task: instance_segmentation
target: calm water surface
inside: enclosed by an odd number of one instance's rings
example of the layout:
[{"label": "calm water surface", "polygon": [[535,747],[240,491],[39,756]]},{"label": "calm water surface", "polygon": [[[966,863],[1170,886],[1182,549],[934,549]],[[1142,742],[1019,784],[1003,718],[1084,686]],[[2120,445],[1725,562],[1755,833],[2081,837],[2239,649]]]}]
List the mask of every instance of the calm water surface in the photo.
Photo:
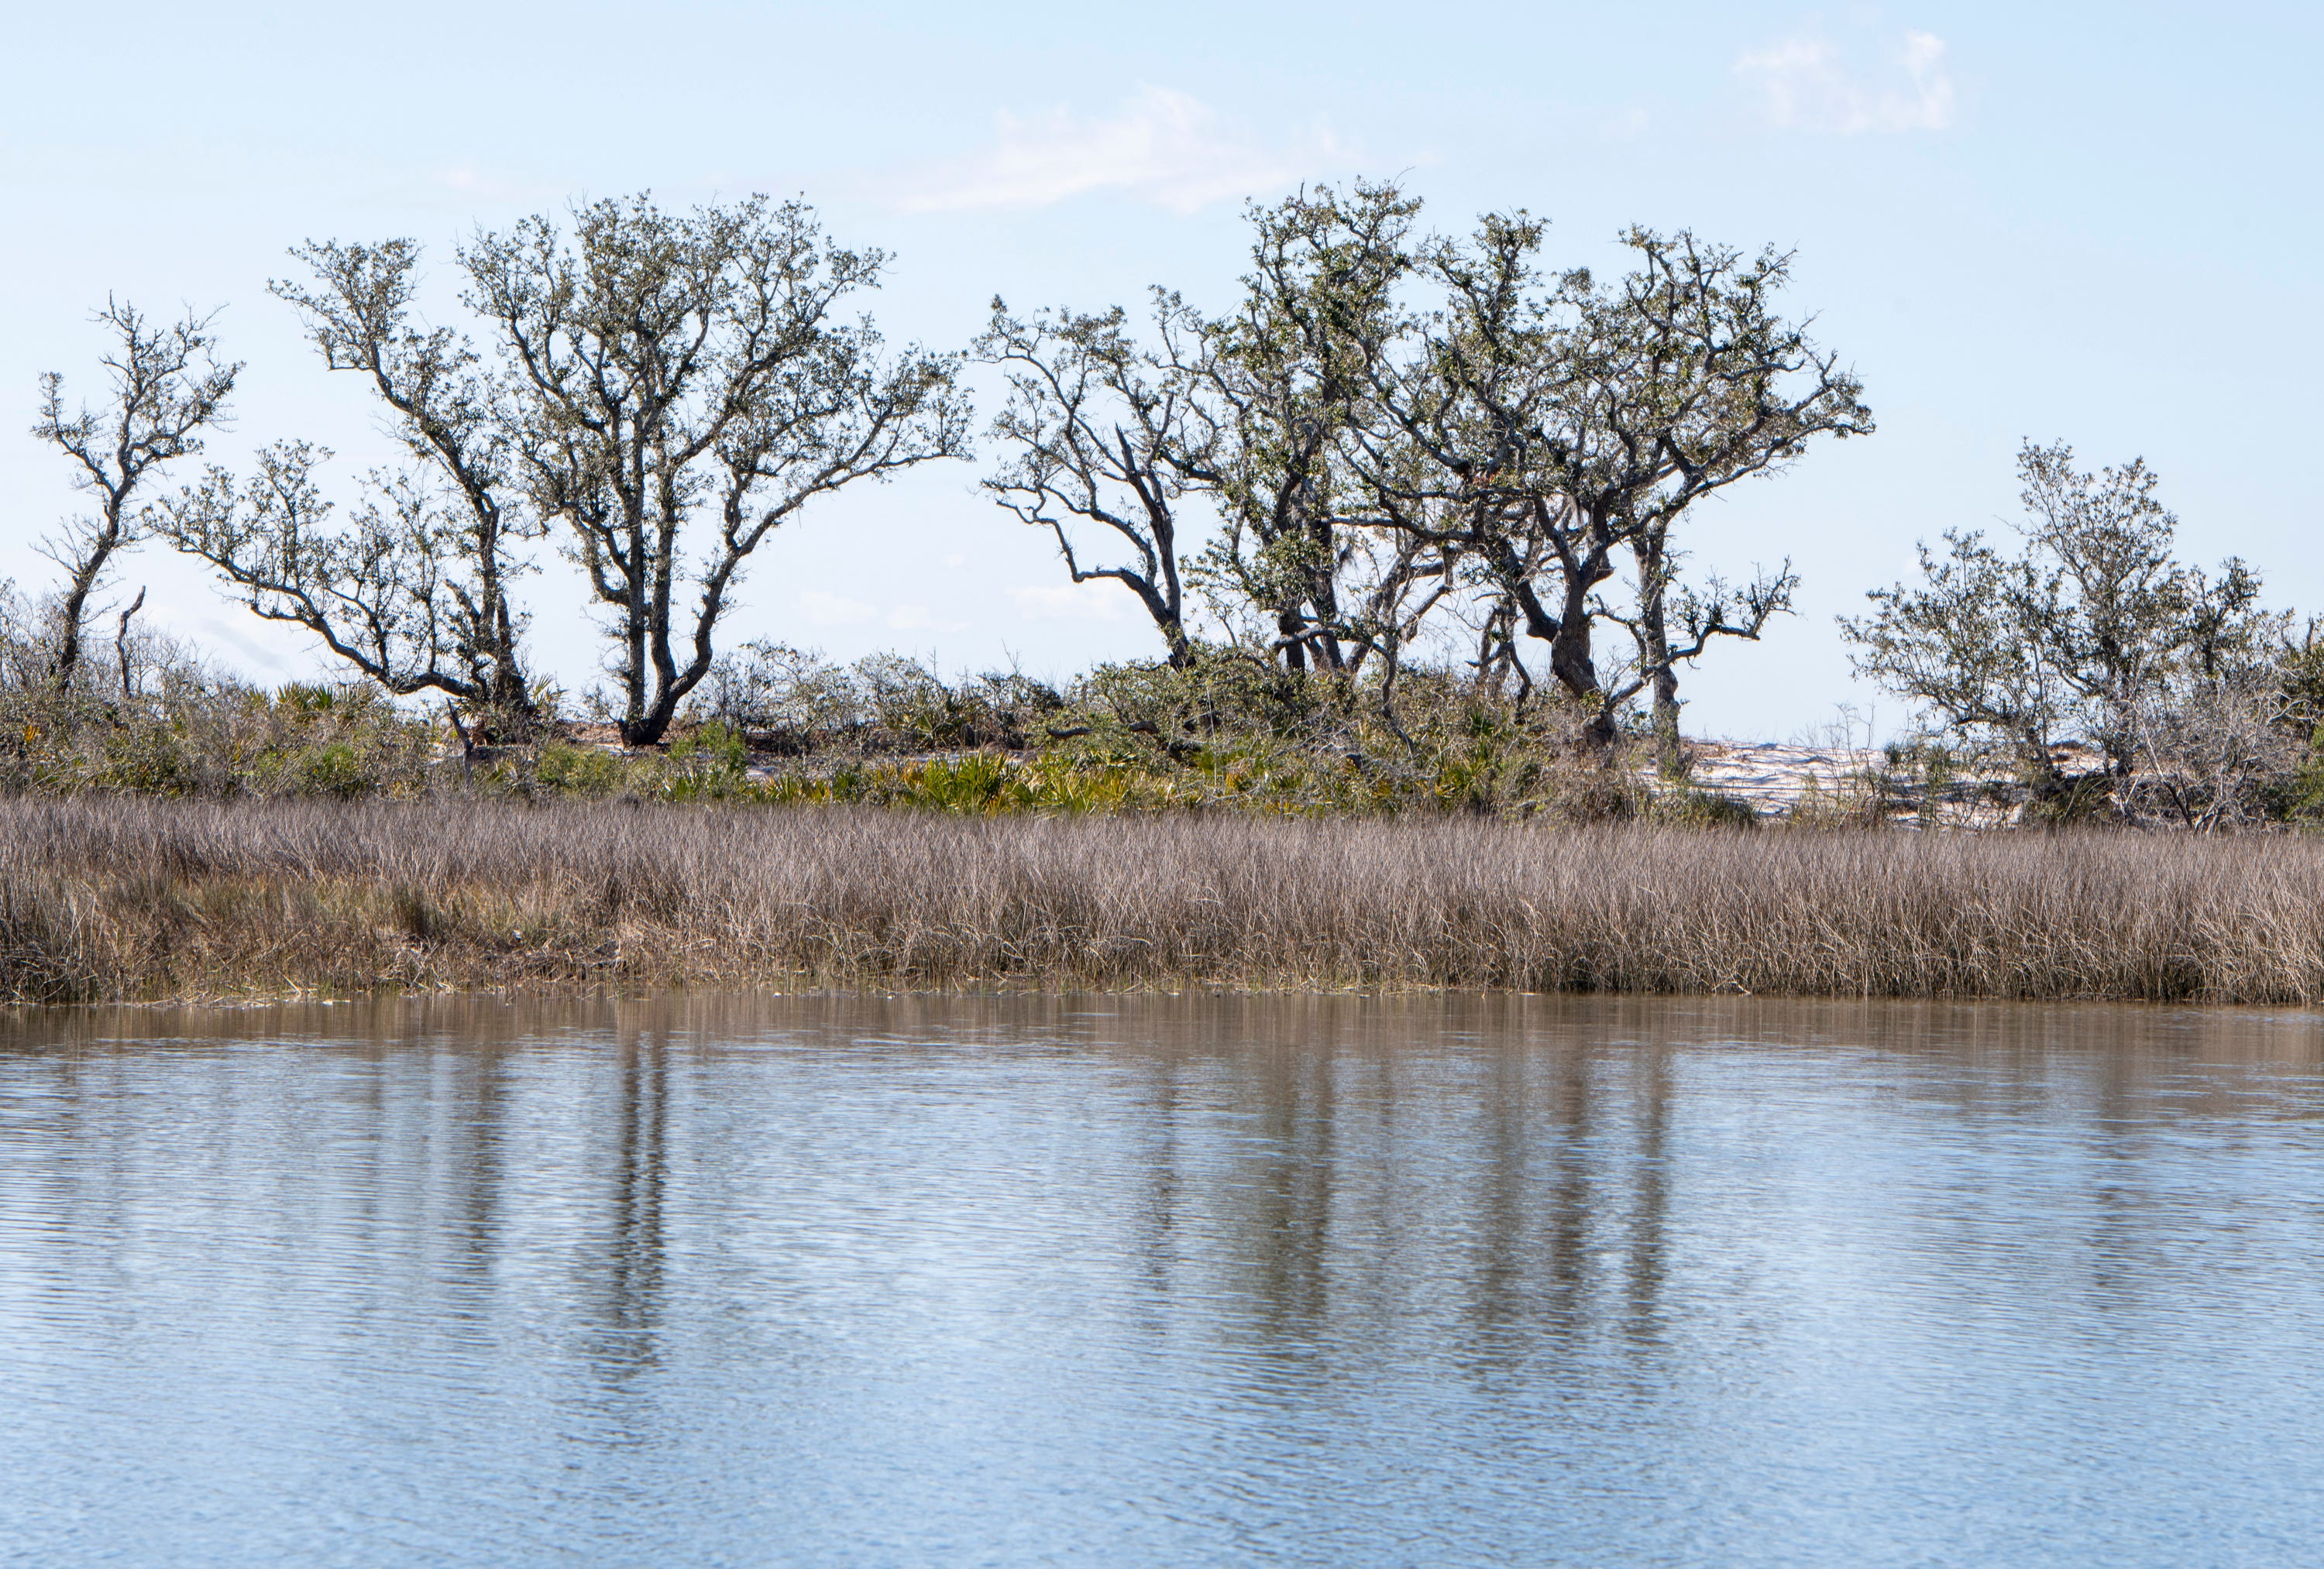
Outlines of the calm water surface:
[{"label": "calm water surface", "polygon": [[636,1003],[438,1003],[227,1013],[21,1015],[0,1021],[0,1562],[28,1564],[2311,1564],[2324,1560],[2324,1021],[2310,1016],[2119,1009],[1505,999],[747,999],[696,996]]}]

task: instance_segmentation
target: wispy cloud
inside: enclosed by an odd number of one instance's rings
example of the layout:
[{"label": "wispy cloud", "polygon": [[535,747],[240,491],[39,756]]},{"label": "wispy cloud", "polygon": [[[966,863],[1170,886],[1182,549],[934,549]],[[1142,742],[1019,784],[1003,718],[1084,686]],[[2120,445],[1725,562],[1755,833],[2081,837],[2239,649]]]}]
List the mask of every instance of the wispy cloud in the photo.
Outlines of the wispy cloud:
[{"label": "wispy cloud", "polygon": [[1737,74],[1758,84],[1767,121],[1776,127],[1841,135],[1942,131],[1951,125],[1956,93],[1946,66],[1946,45],[1936,34],[1908,31],[1885,82],[1867,82],[1849,70],[1834,43],[1816,35],[1801,35],[1762,50],[1746,52],[1736,62]]},{"label": "wispy cloud", "polygon": [[924,604],[912,603],[897,605],[890,608],[884,618],[886,626],[892,631],[959,631],[968,629],[968,622],[936,618]]},{"label": "wispy cloud", "polygon": [[1070,583],[1011,587],[1008,592],[1020,616],[1026,619],[1121,621],[1127,596],[1116,583]]},{"label": "wispy cloud", "polygon": [[1034,117],[1000,113],[993,142],[973,154],[924,169],[904,181],[899,205],[908,212],[1036,208],[1097,192],[1121,195],[1181,213],[1266,193],[1350,166],[1350,151],[1321,123],[1272,144],[1231,124],[1213,107],[1180,91],[1148,85],[1108,115],[1090,118],[1061,107]]},{"label": "wispy cloud", "polygon": [[878,619],[880,611],[872,605],[824,591],[803,591],[798,595],[799,606],[809,624],[820,627],[842,626],[867,622]]},{"label": "wispy cloud", "polygon": [[447,191],[463,199],[475,199],[496,203],[515,202],[554,202],[567,193],[562,186],[532,178],[521,178],[507,171],[474,163],[465,163],[437,170],[433,181],[439,191]]},{"label": "wispy cloud", "polygon": [[811,626],[828,628],[878,623],[896,631],[954,631],[965,629],[966,623],[936,618],[924,604],[913,603],[894,604],[884,609],[870,603],[825,591],[808,590],[797,595],[800,611]]}]

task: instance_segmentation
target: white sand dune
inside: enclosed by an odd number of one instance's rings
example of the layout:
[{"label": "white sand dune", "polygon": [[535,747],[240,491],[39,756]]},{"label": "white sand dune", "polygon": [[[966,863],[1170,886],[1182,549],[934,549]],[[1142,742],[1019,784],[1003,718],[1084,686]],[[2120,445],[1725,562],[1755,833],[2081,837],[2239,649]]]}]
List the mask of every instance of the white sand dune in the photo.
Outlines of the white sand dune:
[{"label": "white sand dune", "polygon": [[[1953,775],[1938,794],[1932,811],[1923,812],[1923,784],[1915,771],[1894,767],[1883,748],[1794,743],[1693,740],[1687,743],[1693,760],[1690,782],[1696,787],[1747,803],[1762,817],[1782,817],[1811,797],[1835,808],[1862,808],[1877,789],[1882,816],[1907,822],[1931,818],[1947,826],[1992,826],[2013,821],[2023,812],[2022,803],[2002,799],[2020,793],[1994,787],[2014,784],[2013,774],[1991,768]],[[2097,770],[2102,760],[2087,748],[2061,746],[2054,753],[2060,767],[2070,775]]]}]

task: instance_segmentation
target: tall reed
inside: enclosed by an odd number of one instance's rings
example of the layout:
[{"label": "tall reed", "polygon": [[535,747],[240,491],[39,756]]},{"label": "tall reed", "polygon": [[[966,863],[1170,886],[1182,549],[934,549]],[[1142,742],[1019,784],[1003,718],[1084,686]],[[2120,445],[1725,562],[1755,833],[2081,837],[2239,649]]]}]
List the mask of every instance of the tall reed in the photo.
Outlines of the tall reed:
[{"label": "tall reed", "polygon": [[1562,828],[1460,818],[1305,819],[1232,815],[965,818],[893,812],[451,801],[205,803],[20,797],[0,801],[0,996],[22,1002],[358,992],[371,989],[686,984],[1086,987],[1458,987],[2305,1002],[2324,998],[2324,845],[2292,837],[1686,830],[1633,826]]}]

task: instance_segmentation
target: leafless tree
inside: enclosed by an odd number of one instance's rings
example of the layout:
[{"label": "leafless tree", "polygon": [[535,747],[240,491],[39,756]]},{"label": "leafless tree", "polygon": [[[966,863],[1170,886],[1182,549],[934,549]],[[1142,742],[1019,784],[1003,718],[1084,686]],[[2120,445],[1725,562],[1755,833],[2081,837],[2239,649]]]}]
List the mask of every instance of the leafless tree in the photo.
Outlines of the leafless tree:
[{"label": "leafless tree", "polygon": [[2308,750],[2316,716],[2287,693],[2275,671],[2262,665],[2188,676],[2139,694],[2127,715],[2136,769],[2117,785],[2121,807],[2135,819],[2154,820],[2203,832],[2249,825],[2282,812],[2282,801]]},{"label": "leafless tree", "polygon": [[563,526],[597,600],[610,609],[622,736],[631,746],[656,743],[715,660],[715,635],[747,559],[770,532],[816,497],[966,448],[968,408],[956,388],[957,358],[910,349],[889,361],[869,321],[844,322],[835,313],[852,297],[878,285],[886,256],[831,244],[805,205],[752,199],[673,215],[642,197],[597,202],[574,213],[570,239],[548,217],[529,218],[504,234],[480,233],[461,252],[470,307],[491,321],[511,362],[514,436],[534,507]]},{"label": "leafless tree", "polygon": [[68,411],[61,373],[42,375],[40,417],[32,432],[73,460],[75,488],[94,499],[96,514],[75,517],[42,542],[41,549],[67,573],[52,614],[48,676],[61,692],[71,689],[80,660],[90,601],[119,552],[143,538],[153,520],[138,496],[168,463],[202,451],[204,434],[221,426],[240,364],[217,362],[212,317],[189,314],[171,325],[157,326],[129,304],[110,300],[94,319],[108,329],[115,345],[102,360],[109,376],[106,406]]},{"label": "leafless tree", "polygon": [[134,700],[138,694],[134,647],[131,635],[134,618],[143,608],[147,591],[142,586],[131,603],[117,613],[115,650],[121,695]]}]

